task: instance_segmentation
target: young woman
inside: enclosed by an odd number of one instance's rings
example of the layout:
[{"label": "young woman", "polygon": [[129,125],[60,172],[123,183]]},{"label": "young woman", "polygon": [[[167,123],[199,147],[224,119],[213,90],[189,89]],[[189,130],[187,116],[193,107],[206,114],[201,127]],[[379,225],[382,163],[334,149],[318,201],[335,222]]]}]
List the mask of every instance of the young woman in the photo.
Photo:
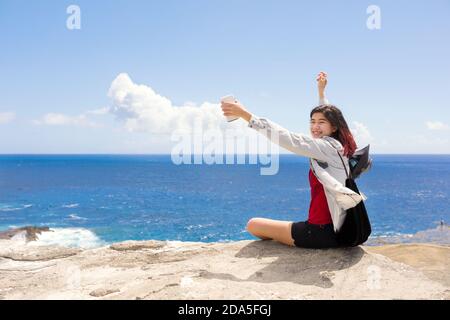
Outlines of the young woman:
[{"label": "young woman", "polygon": [[247,224],[247,230],[252,234],[262,239],[272,239],[291,246],[314,248],[326,248],[337,247],[336,233],[342,225],[345,217],[345,210],[355,206],[366,198],[344,186],[349,171],[348,159],[356,150],[356,144],[341,111],[335,106],[329,104],[324,94],[327,83],[327,76],[326,72],[320,72],[317,77],[319,96],[319,105],[310,111],[310,128],[311,136],[291,132],[266,118],[258,117],[248,112],[244,106],[239,103],[222,103],[222,109],[225,116],[238,116],[249,122],[248,127],[256,130],[284,148],[297,154],[310,158],[309,182],[311,189],[311,199],[307,221],[283,221],[264,218],[251,218]]}]

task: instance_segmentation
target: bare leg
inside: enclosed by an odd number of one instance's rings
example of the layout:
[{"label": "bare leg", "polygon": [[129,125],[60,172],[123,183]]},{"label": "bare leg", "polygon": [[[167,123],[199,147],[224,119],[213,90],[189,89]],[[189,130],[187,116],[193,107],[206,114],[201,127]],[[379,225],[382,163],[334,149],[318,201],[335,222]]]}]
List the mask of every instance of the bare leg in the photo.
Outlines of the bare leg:
[{"label": "bare leg", "polygon": [[294,241],[291,236],[291,231],[292,221],[286,221],[276,220],[264,218],[253,218],[248,221],[247,225],[247,229],[251,234],[264,240],[272,239],[277,241],[291,246],[295,246]]}]

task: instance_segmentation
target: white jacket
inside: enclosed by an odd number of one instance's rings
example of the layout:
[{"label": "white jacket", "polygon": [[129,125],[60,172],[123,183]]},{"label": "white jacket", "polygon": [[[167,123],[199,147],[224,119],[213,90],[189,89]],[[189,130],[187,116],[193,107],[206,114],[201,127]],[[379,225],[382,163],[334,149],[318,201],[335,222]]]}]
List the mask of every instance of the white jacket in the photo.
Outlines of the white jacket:
[{"label": "white jacket", "polygon": [[[288,150],[299,155],[310,158],[310,166],[319,181],[322,183],[333,223],[334,230],[338,231],[342,225],[346,214],[346,210],[355,206],[361,201],[368,198],[361,192],[359,194],[350,189],[345,187],[346,173],[340,157],[336,152],[339,152],[346,166],[348,172],[350,172],[348,158],[343,154],[344,148],[338,140],[328,136],[320,138],[313,138],[305,134],[291,132],[268,119],[259,117],[252,115],[248,127],[252,128],[268,137],[271,141]],[[325,99],[320,101],[320,104],[326,104],[329,102]]]}]

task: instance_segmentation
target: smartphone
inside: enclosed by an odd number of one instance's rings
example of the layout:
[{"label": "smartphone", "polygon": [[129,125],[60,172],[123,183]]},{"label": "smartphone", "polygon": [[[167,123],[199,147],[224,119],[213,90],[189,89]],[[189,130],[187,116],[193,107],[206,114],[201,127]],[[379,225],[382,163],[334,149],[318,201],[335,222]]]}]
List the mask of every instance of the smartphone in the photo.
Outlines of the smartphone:
[{"label": "smartphone", "polygon": [[[230,94],[225,96],[220,99],[222,103],[223,102],[230,102],[232,103],[237,102],[237,101],[234,96],[235,95]],[[239,117],[231,116],[226,116],[228,122],[234,121],[238,119],[239,119]]]}]

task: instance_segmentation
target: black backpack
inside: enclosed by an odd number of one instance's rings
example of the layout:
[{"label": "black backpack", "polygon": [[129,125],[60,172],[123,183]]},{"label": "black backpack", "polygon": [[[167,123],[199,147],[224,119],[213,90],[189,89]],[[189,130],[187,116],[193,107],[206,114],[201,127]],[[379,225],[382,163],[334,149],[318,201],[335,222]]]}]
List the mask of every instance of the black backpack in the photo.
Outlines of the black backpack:
[{"label": "black backpack", "polygon": [[[346,210],[346,216],[343,224],[340,229],[336,232],[338,244],[343,247],[350,247],[357,246],[364,243],[367,240],[371,233],[371,225],[363,200],[362,200],[354,207]],[[342,158],[338,151],[337,152],[341,160],[347,175],[345,186],[350,189],[359,194],[360,193],[353,177],[358,177],[361,173],[371,168],[372,162],[368,155],[369,146],[367,146],[361,154],[355,154],[349,159],[350,169],[350,175],[347,171],[346,167]]]},{"label": "black backpack", "polygon": [[356,150],[353,155],[349,158],[349,162],[351,174],[352,179],[357,179],[361,174],[371,169],[372,165],[372,160],[369,156],[369,149],[370,145],[367,145],[367,146],[361,149]]}]

